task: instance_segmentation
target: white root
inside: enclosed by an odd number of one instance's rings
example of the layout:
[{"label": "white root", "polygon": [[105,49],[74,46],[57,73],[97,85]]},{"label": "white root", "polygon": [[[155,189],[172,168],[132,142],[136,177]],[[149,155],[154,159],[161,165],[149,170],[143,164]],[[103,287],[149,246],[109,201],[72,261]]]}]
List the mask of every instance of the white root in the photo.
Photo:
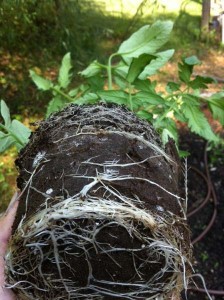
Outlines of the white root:
[{"label": "white root", "polygon": [[[106,109],[95,112],[93,107],[85,107],[87,114],[66,119],[67,125],[77,128],[71,135],[65,134],[63,138],[57,138],[57,132],[53,138],[53,143],[57,144],[59,152],[69,154],[70,149],[64,148],[62,142],[80,136],[104,134],[110,135],[114,134],[122,136],[129,140],[134,140],[143,147],[150,149],[151,156],[136,162],[127,155],[127,163],[117,160],[97,162],[97,156],[88,159],[79,164],[96,166],[96,173],[91,176],[87,173],[81,175],[77,172],[69,175],[63,173],[61,176],[85,179],[87,183],[76,195],[61,197],[59,202],[49,205],[48,200],[52,198],[48,191],[39,191],[33,184],[34,176],[41,176],[42,164],[48,163],[48,153],[44,152],[37,153],[32,166],[35,168],[25,186],[26,192],[26,210],[10,242],[6,256],[7,274],[9,283],[7,287],[16,289],[19,299],[28,300],[43,299],[38,296],[43,294],[45,299],[63,300],[68,299],[90,299],[97,300],[104,299],[109,296],[119,299],[152,300],[167,300],[170,292],[178,294],[183,288],[187,289],[188,279],[191,267],[189,249],[182,247],[184,243],[183,238],[177,228],[181,224],[185,225],[185,217],[187,197],[183,199],[151,179],[127,174],[120,175],[119,168],[124,169],[136,165],[145,168],[144,164],[151,159],[163,158],[172,165],[176,164],[157,142],[153,143],[149,142],[150,138],[154,140],[154,135],[146,125],[139,131],[134,129],[133,115],[118,108],[114,111]],[[143,181],[158,188],[171,197],[171,201],[177,201],[182,212],[181,216],[176,216],[163,208],[151,210],[144,209],[143,202],[138,195],[128,196],[123,194],[113,186],[113,182],[130,180],[135,181]],[[111,280],[99,280],[94,274],[91,259],[91,251],[98,255],[106,255],[119,269],[120,265],[114,254],[119,253],[125,253],[131,256],[136,277],[133,281],[126,282],[115,280],[109,272]],[[98,236],[105,229],[109,231],[114,226],[122,229],[131,241],[138,240],[137,246],[129,247],[115,246],[98,241]],[[86,280],[86,286],[80,286],[72,280],[65,277],[63,271],[65,267],[74,275],[75,271],[65,258],[66,254],[77,259],[84,258],[88,267],[88,274]],[[29,205],[29,193],[32,189],[45,199],[45,205],[28,219],[27,212]],[[141,270],[149,264],[156,264],[160,266],[155,274],[147,280]],[[115,116],[119,126],[109,125],[102,130],[93,125],[99,120],[109,124]],[[54,271],[48,270],[44,268],[46,260],[53,266]],[[90,225],[80,225],[83,220],[90,221]],[[128,123],[131,128],[130,132],[125,131],[125,127]],[[60,122],[64,115],[58,117],[54,122]],[[87,123],[91,114],[91,124]],[[143,250],[145,255],[143,260],[141,255]],[[52,292],[57,289],[57,296]],[[121,293],[122,287],[127,289]],[[101,196],[96,196],[99,190]],[[54,276],[54,272],[59,276]]]},{"label": "white root", "polygon": [[[62,291],[67,291],[65,296],[59,295],[57,299],[100,299],[101,295],[105,296],[110,295],[118,298],[131,299],[166,299],[165,295],[171,290],[187,288],[187,274],[185,264],[189,265],[188,258],[179,249],[178,241],[179,237],[174,234],[168,235],[168,228],[170,225],[168,219],[166,220],[152,212],[141,210],[132,203],[114,201],[110,199],[93,197],[94,196],[87,195],[84,201],[79,195],[75,195],[39,212],[33,216],[20,227],[14,235],[7,253],[6,262],[10,268],[14,278],[10,278],[10,288],[16,287],[26,299],[34,299],[28,290],[33,287],[38,290],[42,289],[32,282],[21,281],[15,282],[14,276],[19,275],[23,275],[25,279],[28,274],[34,277],[43,278],[46,283],[44,291],[50,296],[50,290],[56,285]],[[109,281],[100,281],[93,277],[87,247],[90,243],[99,253],[105,253],[114,261],[112,254],[119,252],[129,252],[133,254],[133,260],[143,248],[127,249],[118,247],[105,249],[98,243],[96,236],[105,226],[110,226],[112,225],[121,226],[126,229],[130,236],[135,237],[142,241],[144,249],[148,249],[149,257],[145,259],[152,263],[155,263],[153,254],[159,258],[164,256],[165,262],[163,268],[147,282],[139,282],[133,283]],[[89,264],[89,284],[88,289],[92,290],[92,294],[83,296],[82,292],[83,288],[74,285],[76,284],[64,279],[61,270],[61,264],[64,263],[61,253],[57,245],[59,240],[63,240],[65,247],[64,251],[71,255],[78,255],[74,252],[70,253],[71,245],[82,250]],[[44,258],[44,247],[52,243],[52,247],[47,257],[51,257],[52,263],[56,264],[60,276],[56,282],[48,282],[49,274],[44,274],[42,270],[42,266]],[[79,228],[78,234],[76,221],[81,219],[96,220],[96,226],[92,228]],[[27,250],[35,254],[35,258],[32,262],[33,270],[27,269],[23,262],[27,255]],[[114,286],[118,287],[119,285],[124,286],[131,287],[133,291],[120,294],[114,291]],[[144,228],[149,228],[152,234],[152,237],[142,234],[134,224],[143,224]],[[166,272],[173,272],[169,282],[163,283],[160,281]],[[16,241],[20,241],[22,236],[22,245],[27,245],[23,248],[21,244],[21,250],[13,245],[17,245]],[[154,294],[150,297],[144,298],[143,294],[150,294]],[[19,251],[20,255],[14,255]],[[108,223],[104,225],[106,219]],[[69,225],[69,230],[65,228]],[[100,285],[104,283],[104,288]],[[164,221],[161,227],[162,220]],[[183,276],[181,281],[180,276]]]}]

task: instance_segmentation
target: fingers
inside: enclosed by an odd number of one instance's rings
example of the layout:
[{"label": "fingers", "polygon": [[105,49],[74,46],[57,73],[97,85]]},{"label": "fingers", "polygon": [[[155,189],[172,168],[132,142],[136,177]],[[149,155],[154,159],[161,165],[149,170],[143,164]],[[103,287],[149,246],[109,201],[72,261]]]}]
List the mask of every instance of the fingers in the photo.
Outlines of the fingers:
[{"label": "fingers", "polygon": [[8,240],[11,234],[12,225],[15,218],[16,213],[18,205],[18,199],[19,195],[18,192],[16,192],[13,197],[6,212],[1,216],[0,221],[0,255],[4,255],[4,254],[6,250]]},{"label": "fingers", "polygon": [[0,220],[0,299],[5,300],[11,300],[15,299],[15,298],[11,290],[4,288],[5,282],[4,269],[5,271],[5,263],[4,258],[7,247],[7,244],[10,237],[13,223],[16,213],[18,205],[18,202],[19,194],[16,192],[12,198],[7,210],[1,217]]},{"label": "fingers", "polygon": [[0,299],[5,300],[15,300],[16,298],[14,294],[13,295],[12,291],[1,286],[0,289]]}]

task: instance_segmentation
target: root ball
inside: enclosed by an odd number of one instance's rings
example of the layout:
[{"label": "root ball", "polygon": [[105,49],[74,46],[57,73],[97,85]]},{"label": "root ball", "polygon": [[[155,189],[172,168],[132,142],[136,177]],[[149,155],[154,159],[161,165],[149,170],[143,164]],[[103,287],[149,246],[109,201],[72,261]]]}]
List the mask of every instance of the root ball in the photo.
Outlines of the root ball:
[{"label": "root ball", "polygon": [[13,228],[13,233],[6,257],[8,284],[21,299],[166,299],[170,293],[179,293],[187,284],[187,278],[190,271],[191,249],[188,229],[185,216],[185,200],[178,196],[179,161],[171,141],[164,150],[157,135],[148,123],[137,118],[134,114],[122,107],[102,105],[82,106],[70,105],[64,110],[51,116],[48,120],[41,122],[37,131],[32,135],[30,143],[24,148],[16,162],[19,169],[18,186],[22,192],[18,213]]}]

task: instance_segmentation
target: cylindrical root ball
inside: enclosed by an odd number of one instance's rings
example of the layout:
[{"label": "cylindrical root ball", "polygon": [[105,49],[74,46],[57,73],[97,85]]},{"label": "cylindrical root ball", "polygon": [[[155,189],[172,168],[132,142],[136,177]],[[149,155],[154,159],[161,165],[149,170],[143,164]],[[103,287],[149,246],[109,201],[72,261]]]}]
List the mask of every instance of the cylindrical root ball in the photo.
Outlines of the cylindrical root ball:
[{"label": "cylindrical root ball", "polygon": [[18,213],[13,228],[13,233],[6,257],[8,284],[21,299],[169,299],[170,293],[177,294],[187,285],[187,278],[190,268],[191,250],[188,229],[185,216],[185,200],[178,196],[178,165],[174,146],[169,143],[165,152],[157,135],[148,123],[137,118],[134,114],[122,107],[102,105],[82,106],[71,105],[61,112],[54,114],[47,120],[40,123],[39,129],[32,135],[30,143],[23,150],[16,162],[19,169],[18,187],[22,190]]}]

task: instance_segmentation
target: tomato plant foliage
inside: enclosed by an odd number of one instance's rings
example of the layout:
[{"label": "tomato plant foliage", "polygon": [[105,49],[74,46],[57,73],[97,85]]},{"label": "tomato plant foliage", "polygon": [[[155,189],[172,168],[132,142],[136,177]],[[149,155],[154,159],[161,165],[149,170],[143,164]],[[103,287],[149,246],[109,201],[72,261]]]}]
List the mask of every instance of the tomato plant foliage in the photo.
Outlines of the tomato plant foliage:
[{"label": "tomato plant foliage", "polygon": [[[209,141],[217,143],[221,140],[212,130],[207,120],[200,107],[201,103],[207,103],[215,119],[219,120],[222,125],[224,125],[224,107],[223,92],[218,93],[208,98],[203,98],[200,94],[200,88],[206,89],[208,84],[214,81],[210,78],[200,76],[192,77],[194,66],[201,63],[197,57],[193,56],[183,59],[178,65],[178,72],[179,80],[176,82],[168,82],[166,86],[166,92],[162,94],[156,91],[157,82],[150,80],[150,76],[156,74],[160,68],[166,64],[174,53],[174,49],[168,49],[164,50],[164,45],[169,39],[173,25],[171,21],[158,21],[153,24],[144,26],[134,33],[125,41],[120,46],[117,51],[109,56],[107,64],[103,64],[95,60],[81,72],[79,74],[86,82],[74,88],[70,88],[72,81],[72,66],[70,53],[67,53],[62,60],[57,81],[53,82],[38,75],[34,71],[30,70],[30,75],[39,90],[52,92],[52,98],[48,105],[47,116],[56,111],[60,110],[69,103],[84,104],[93,104],[99,102],[110,102],[126,106],[140,117],[145,119],[152,123],[155,128],[161,135],[164,145],[170,137],[174,139],[178,145],[178,133],[176,125],[176,120],[187,123],[190,130],[196,133]],[[12,136],[8,130],[8,133],[1,133],[0,139],[7,134],[8,142],[1,149],[3,152],[12,142]],[[23,143],[27,142],[28,130],[23,139]],[[5,121],[4,130],[8,121],[3,117]]]}]

